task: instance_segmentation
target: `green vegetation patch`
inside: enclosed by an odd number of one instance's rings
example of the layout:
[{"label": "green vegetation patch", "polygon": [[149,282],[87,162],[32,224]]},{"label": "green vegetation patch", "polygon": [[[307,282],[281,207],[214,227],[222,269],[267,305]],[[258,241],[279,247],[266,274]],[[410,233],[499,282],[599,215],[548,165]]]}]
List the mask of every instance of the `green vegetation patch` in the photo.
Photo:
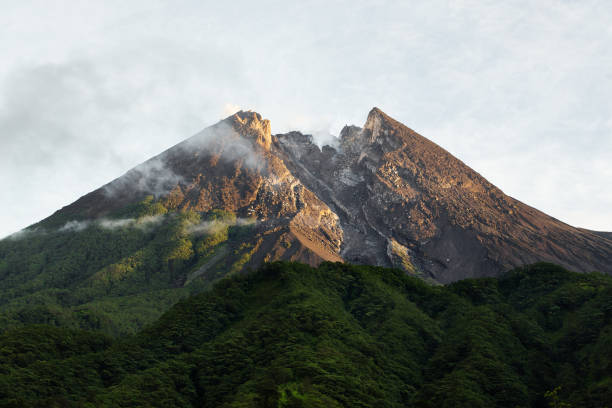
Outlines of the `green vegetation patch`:
[{"label": "green vegetation patch", "polygon": [[252,222],[237,219],[234,213],[221,210],[199,213],[191,211],[171,212],[160,202],[150,196],[137,203],[125,207],[105,217],[91,220],[81,219],[52,219],[13,237],[0,241],[0,332],[26,324],[48,324],[63,327],[96,330],[115,336],[134,333],[157,318],[178,300],[207,288],[225,272],[220,270],[213,274],[195,273],[214,257],[222,257],[227,251],[230,262],[239,261],[242,251],[232,259],[233,250],[252,241]]}]

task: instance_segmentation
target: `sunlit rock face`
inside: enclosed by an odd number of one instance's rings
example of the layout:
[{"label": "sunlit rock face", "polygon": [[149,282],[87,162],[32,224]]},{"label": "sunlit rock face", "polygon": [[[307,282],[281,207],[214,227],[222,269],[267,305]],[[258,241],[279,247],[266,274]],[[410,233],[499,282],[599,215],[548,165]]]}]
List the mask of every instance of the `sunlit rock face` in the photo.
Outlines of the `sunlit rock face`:
[{"label": "sunlit rock face", "polygon": [[315,265],[323,261],[340,261],[398,267],[429,280],[444,283],[468,277],[495,276],[514,266],[541,261],[550,261],[584,273],[595,270],[612,273],[612,241],[608,235],[575,228],[562,223],[510,197],[442,148],[375,108],[369,114],[363,127],[345,126],[335,146],[316,146],[311,136],[296,132],[272,136],[270,122],[257,113],[240,111],[138,166],[119,178],[62,209],[51,217],[99,218],[151,194],[169,210],[205,212],[217,209],[230,211],[238,217],[257,221],[252,238],[252,255],[245,268],[274,260],[296,260]]},{"label": "sunlit rock face", "polygon": [[78,200],[55,215],[72,214],[88,218],[99,218],[151,194],[170,211],[188,211],[205,212],[213,210],[228,210],[240,218],[253,220],[256,226],[249,243],[253,248],[249,261],[243,268],[255,267],[265,261],[280,260],[299,261],[315,265],[323,261],[343,261],[339,253],[344,236],[337,215],[322,201],[288,170],[281,158],[271,150],[272,140],[270,122],[257,113],[241,111],[210,127],[131,170],[121,177]]},{"label": "sunlit rock face", "polygon": [[557,220],[504,194],[501,190],[439,146],[374,108],[370,113],[363,128],[348,126],[341,131],[339,149],[326,148],[318,149],[308,137],[295,132],[276,136],[276,146],[284,155],[287,166],[303,183],[320,197],[339,216],[344,235],[341,254],[345,261],[402,267],[408,271],[442,283],[470,277],[495,276],[514,266],[541,261],[549,261],[583,272],[596,270],[612,273],[612,241],[603,234],[572,227]]}]

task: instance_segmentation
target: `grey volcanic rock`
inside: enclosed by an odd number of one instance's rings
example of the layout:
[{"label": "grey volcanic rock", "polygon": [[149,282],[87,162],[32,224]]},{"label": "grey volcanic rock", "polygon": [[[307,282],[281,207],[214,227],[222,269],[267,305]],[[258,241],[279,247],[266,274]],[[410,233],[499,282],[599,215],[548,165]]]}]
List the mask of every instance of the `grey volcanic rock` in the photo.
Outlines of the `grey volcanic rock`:
[{"label": "grey volcanic rock", "polygon": [[328,147],[320,150],[309,137],[295,132],[276,136],[274,145],[291,171],[339,216],[344,235],[341,254],[346,261],[353,262],[400,266],[408,271],[444,283],[468,277],[495,276],[515,266],[542,261],[554,262],[573,270],[586,272],[595,270],[612,273],[612,243],[605,234],[572,227],[510,197],[442,148],[375,108],[370,113],[363,129],[349,125],[341,131],[339,151]]},{"label": "grey volcanic rock", "polygon": [[370,113],[363,128],[348,126],[342,130],[337,148],[314,144],[311,136],[295,132],[272,136],[270,122],[254,112],[239,112],[136,167],[121,177],[60,210],[42,223],[64,222],[68,219],[88,219],[101,217],[152,194],[169,209],[174,211],[224,209],[243,217],[257,217],[253,255],[246,267],[255,267],[262,262],[280,259],[303,261],[314,265],[323,261],[340,261],[398,267],[429,280],[445,283],[464,278],[497,275],[515,266],[542,261],[550,261],[576,271],[587,272],[597,270],[612,274],[612,239],[610,233],[598,233],[572,227],[510,197],[445,150],[375,108]]}]

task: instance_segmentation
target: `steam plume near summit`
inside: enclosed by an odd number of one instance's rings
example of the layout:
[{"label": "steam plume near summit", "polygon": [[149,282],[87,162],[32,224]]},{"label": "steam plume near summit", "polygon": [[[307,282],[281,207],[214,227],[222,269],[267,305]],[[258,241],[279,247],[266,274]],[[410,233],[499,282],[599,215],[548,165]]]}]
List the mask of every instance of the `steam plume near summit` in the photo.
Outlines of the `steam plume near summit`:
[{"label": "steam plume near summit", "polygon": [[[231,125],[227,121],[235,119],[238,113],[198,133],[177,145],[172,154],[182,157],[197,157],[201,155],[213,155],[214,159],[226,162],[238,161],[243,166],[252,170],[265,171],[265,161],[261,154],[256,148],[253,141],[244,137]],[[123,176],[114,180],[103,187],[103,191],[108,198],[114,198],[121,195],[132,194],[147,194],[159,197],[167,194],[178,186],[186,186],[193,182],[193,174],[181,174],[172,168],[181,164],[166,151],[140,164],[129,171]],[[190,169],[197,173],[198,169]]]},{"label": "steam plume near summit", "polygon": [[184,181],[183,177],[173,172],[162,159],[157,157],[141,164],[127,173],[125,178],[120,178],[104,186],[104,191],[110,198],[127,187],[136,192],[153,194],[155,196],[160,196],[166,194],[171,191],[174,186]]}]

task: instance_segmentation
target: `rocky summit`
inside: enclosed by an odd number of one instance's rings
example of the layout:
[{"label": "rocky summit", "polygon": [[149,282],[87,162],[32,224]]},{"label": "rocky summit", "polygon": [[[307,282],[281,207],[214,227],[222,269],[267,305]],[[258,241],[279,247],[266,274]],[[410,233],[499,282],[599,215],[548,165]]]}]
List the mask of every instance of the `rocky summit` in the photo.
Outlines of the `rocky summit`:
[{"label": "rocky summit", "polygon": [[[272,135],[270,122],[255,112],[239,112],[136,167],[121,177],[83,197],[40,223],[41,227],[57,225],[72,219],[83,220],[101,219],[151,196],[170,212],[223,210],[235,214],[238,220],[250,220],[255,226],[249,239],[250,257],[241,268],[255,267],[266,261],[291,260],[316,265],[325,260],[396,267],[428,280],[444,283],[470,277],[496,276],[514,267],[541,261],[552,262],[576,271],[612,273],[612,240],[609,234],[572,227],[508,196],[450,153],[374,107],[369,114],[363,127],[345,126],[335,146],[316,146],[311,136],[296,132]],[[203,274],[213,264],[209,261],[189,276]],[[223,262],[224,251],[211,262]]]}]

